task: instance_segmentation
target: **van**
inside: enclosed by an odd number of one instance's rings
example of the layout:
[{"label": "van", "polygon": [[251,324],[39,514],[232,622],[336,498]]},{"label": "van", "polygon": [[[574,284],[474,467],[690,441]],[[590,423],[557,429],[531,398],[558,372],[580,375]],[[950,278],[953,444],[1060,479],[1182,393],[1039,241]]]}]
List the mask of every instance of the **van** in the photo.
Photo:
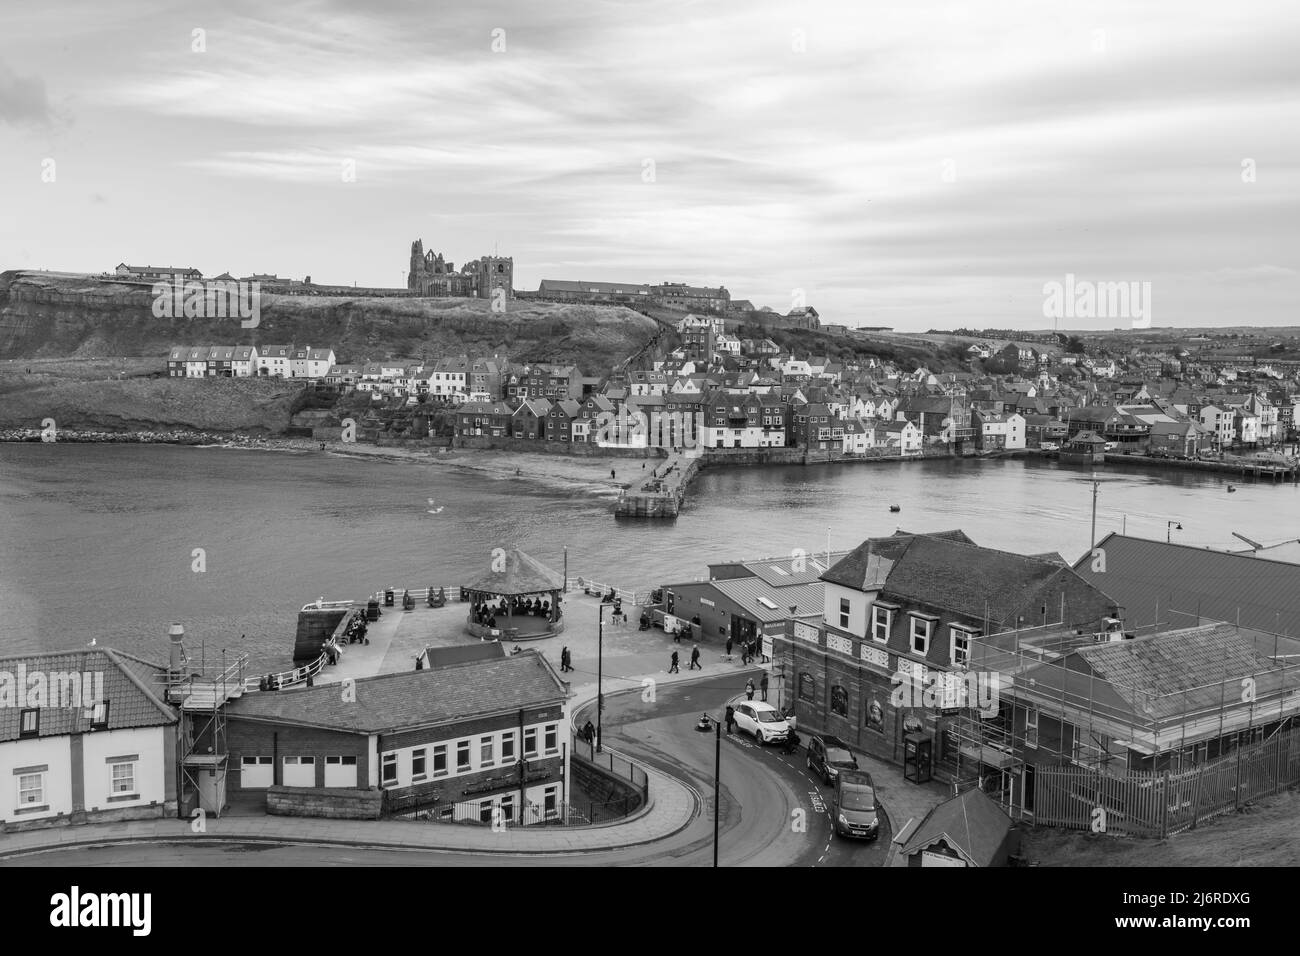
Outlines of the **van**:
[{"label": "van", "polygon": [[831,810],[834,832],[837,836],[873,840],[880,834],[880,810],[872,779],[868,773],[858,770],[840,771],[836,778]]}]

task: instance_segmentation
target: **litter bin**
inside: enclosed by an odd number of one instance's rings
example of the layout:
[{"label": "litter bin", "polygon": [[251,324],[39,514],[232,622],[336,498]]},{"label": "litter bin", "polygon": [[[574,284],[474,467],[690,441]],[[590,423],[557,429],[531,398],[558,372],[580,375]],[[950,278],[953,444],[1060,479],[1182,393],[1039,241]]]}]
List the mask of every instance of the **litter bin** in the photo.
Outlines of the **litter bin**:
[{"label": "litter bin", "polygon": [[377,621],[380,615],[380,608],[378,600],[368,600],[366,612],[366,617],[368,621]]},{"label": "litter bin", "polygon": [[389,588],[384,591],[384,605],[387,607],[394,607],[394,589]]}]

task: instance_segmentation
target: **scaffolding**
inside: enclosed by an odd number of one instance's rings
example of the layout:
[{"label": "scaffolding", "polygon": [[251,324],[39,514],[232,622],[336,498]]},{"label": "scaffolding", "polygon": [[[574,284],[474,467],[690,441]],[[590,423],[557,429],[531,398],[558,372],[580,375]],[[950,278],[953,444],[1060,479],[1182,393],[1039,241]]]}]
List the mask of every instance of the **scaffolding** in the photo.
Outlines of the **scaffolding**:
[{"label": "scaffolding", "polygon": [[1290,637],[1198,618],[1195,626],[1151,625],[1142,636],[1125,634],[1120,626],[1088,634],[1055,626],[994,634],[972,640],[968,672],[996,682],[995,707],[977,708],[968,697],[947,722],[940,753],[941,767],[954,778],[956,792],[977,786],[999,801],[1012,816],[1042,824],[1098,829],[1148,836],[1164,836],[1300,781],[1300,641]]},{"label": "scaffolding", "polygon": [[214,675],[181,671],[192,662],[185,655],[178,626],[173,626],[171,664],[163,677],[166,701],[177,707],[179,714],[176,733],[178,817],[186,818],[194,806],[219,818],[225,805],[228,759],[225,704],[243,695],[245,687],[245,669],[249,659],[246,653]]}]

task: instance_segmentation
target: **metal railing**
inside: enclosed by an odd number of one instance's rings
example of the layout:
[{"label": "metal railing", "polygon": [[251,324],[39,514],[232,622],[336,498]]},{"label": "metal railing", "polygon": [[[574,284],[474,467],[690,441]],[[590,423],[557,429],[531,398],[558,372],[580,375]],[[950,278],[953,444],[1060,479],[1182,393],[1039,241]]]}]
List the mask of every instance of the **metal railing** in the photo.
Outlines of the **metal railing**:
[{"label": "metal railing", "polygon": [[607,747],[600,752],[595,751],[594,743],[588,742],[575,732],[571,736],[571,757],[604,770],[626,781],[639,792],[643,800],[648,797],[649,782],[647,772],[627,757]]}]

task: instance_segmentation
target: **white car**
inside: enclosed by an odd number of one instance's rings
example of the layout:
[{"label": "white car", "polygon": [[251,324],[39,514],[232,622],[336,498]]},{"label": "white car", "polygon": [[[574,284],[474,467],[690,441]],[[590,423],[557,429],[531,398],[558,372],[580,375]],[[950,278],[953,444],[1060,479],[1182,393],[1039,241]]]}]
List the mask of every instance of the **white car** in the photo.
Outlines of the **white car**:
[{"label": "white car", "polygon": [[1059,451],[1059,444],[1052,442],[1041,442],[1039,446],[1040,450],[1045,451]]},{"label": "white car", "polygon": [[1104,449],[1106,452],[1117,451],[1120,446],[1118,442],[1110,441],[1112,442],[1105,442]]},{"label": "white car", "polygon": [[743,701],[735,706],[734,716],[737,728],[743,732],[752,734],[758,743],[766,743],[785,740],[791,730],[782,712],[769,703],[757,701]]}]

